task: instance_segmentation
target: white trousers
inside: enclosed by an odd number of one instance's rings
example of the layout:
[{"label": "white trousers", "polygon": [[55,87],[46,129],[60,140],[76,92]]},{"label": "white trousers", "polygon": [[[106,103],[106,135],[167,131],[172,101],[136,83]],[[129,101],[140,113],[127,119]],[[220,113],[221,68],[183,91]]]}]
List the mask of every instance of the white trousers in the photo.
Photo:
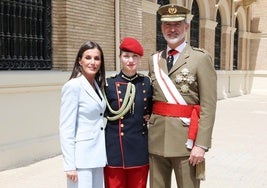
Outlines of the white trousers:
[{"label": "white trousers", "polygon": [[78,181],[74,183],[74,182],[67,178],[67,188],[103,188],[104,175],[103,174],[103,168],[92,168],[88,169],[77,169],[78,177]]}]

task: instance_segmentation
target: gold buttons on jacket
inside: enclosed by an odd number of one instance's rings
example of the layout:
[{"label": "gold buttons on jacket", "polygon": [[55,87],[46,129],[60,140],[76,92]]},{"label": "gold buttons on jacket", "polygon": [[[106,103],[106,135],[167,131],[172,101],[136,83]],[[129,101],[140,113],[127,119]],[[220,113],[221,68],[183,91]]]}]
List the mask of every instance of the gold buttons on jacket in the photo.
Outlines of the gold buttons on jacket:
[{"label": "gold buttons on jacket", "polygon": [[121,124],[120,127],[123,128],[124,126],[124,124]]},{"label": "gold buttons on jacket", "polygon": [[124,136],[124,133],[122,132],[119,134],[122,136]]}]

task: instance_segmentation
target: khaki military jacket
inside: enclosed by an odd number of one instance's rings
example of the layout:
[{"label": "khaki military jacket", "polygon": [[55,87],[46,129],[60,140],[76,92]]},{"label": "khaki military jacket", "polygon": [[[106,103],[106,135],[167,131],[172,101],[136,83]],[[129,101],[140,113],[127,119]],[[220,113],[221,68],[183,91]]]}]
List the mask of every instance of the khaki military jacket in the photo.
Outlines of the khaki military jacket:
[{"label": "khaki military jacket", "polygon": [[[195,144],[209,148],[211,147],[212,131],[214,123],[217,97],[217,76],[211,56],[204,50],[196,48],[187,45],[180,54],[178,59],[173,66],[169,73],[167,72],[166,51],[162,51],[159,57],[159,65],[170,78],[184,99],[188,104],[199,104],[201,108],[200,113],[199,125]],[[185,144],[187,140],[188,126],[178,117],[170,117],[158,115],[152,113],[149,124],[149,152],[155,154],[167,157],[184,156],[188,156],[190,153]],[[155,76],[153,62],[153,56],[149,60],[149,76],[151,77],[153,89],[153,101],[162,101],[167,102],[167,101],[163,93]]]}]

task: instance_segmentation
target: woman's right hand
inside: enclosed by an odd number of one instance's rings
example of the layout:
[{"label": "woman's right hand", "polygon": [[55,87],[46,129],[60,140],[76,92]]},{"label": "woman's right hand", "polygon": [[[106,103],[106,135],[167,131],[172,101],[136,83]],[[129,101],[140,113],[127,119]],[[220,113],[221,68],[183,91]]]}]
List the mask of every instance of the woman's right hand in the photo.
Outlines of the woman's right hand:
[{"label": "woman's right hand", "polygon": [[71,181],[76,182],[78,181],[78,175],[76,170],[72,170],[74,171],[67,171],[66,173],[67,179],[68,177]]}]

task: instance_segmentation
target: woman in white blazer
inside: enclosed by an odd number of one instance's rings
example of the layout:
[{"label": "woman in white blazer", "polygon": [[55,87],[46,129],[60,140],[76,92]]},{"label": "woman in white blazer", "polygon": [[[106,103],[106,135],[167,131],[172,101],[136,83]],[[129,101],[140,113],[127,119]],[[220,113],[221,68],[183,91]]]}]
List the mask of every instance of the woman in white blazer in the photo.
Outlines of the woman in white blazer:
[{"label": "woman in white blazer", "polygon": [[61,146],[64,162],[64,168],[67,178],[67,188],[103,188],[103,167],[107,164],[106,153],[104,127],[104,113],[106,106],[101,90],[104,87],[105,77],[104,56],[101,48],[96,42],[88,41],[81,46],[76,58],[73,70],[69,81],[63,86],[62,91],[60,118],[60,138]]}]

